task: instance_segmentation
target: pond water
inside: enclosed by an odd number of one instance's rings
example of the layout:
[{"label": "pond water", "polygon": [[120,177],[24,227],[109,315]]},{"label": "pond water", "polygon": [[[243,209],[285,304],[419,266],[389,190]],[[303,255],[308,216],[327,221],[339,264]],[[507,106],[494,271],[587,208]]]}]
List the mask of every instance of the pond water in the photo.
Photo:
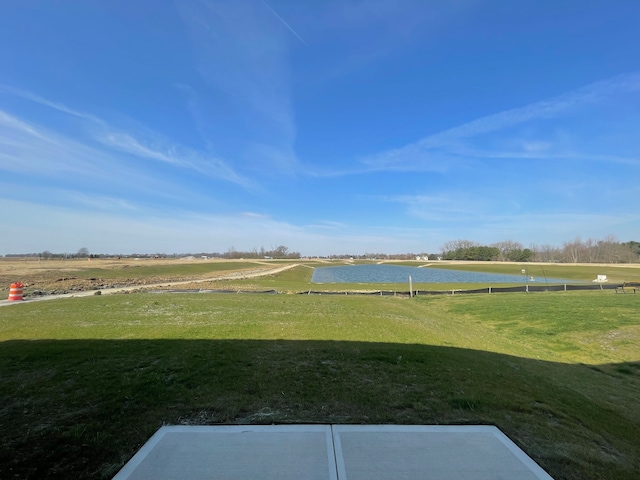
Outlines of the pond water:
[{"label": "pond water", "polygon": [[[431,268],[421,268],[395,265],[378,264],[374,265],[356,265],[329,267],[316,267],[312,277],[312,283],[407,283],[410,275],[413,282],[419,283],[516,283],[520,284],[529,283],[553,283],[557,284],[576,283],[573,281],[554,278],[535,277],[531,278],[522,274],[500,274]],[[519,267],[515,266],[513,270],[520,271]]]}]

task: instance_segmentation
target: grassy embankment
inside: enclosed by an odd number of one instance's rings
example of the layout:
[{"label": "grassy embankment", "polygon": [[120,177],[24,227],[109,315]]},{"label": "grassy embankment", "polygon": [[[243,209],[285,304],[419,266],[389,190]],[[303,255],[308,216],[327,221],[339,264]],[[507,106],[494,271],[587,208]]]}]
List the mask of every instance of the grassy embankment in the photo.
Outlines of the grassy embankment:
[{"label": "grassy embankment", "polygon": [[570,264],[512,263],[496,263],[476,262],[460,265],[453,263],[444,264],[432,263],[431,268],[438,268],[519,275],[524,268],[527,276],[533,276],[537,283],[544,283],[545,277],[592,282],[599,275],[607,275],[609,283],[640,282],[640,264],[592,265],[585,264],[579,265]]},{"label": "grassy embankment", "polygon": [[[624,295],[606,292],[582,292],[397,298],[351,296],[138,294],[67,299],[0,308],[0,478],[110,478],[161,424],[192,423],[396,423],[411,424],[476,423],[497,425],[557,479],[635,479],[640,477],[640,412],[636,406],[640,393],[640,295]],[[310,268],[302,267],[271,277],[233,282],[256,287],[296,291],[305,290]]]}]

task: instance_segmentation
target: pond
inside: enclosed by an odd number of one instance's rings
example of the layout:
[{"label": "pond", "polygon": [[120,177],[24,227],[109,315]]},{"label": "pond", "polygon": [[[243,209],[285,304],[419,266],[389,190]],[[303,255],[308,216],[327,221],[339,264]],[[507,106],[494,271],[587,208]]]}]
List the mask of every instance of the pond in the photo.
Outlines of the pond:
[{"label": "pond", "polygon": [[[407,283],[410,275],[414,283],[515,283],[519,284],[530,283],[552,283],[556,284],[577,283],[574,281],[552,278],[524,276],[522,273],[514,275],[429,268],[421,268],[395,265],[378,264],[374,265],[356,265],[329,267],[316,267],[312,277],[312,283]],[[514,266],[514,270],[519,271],[520,267]]]}]

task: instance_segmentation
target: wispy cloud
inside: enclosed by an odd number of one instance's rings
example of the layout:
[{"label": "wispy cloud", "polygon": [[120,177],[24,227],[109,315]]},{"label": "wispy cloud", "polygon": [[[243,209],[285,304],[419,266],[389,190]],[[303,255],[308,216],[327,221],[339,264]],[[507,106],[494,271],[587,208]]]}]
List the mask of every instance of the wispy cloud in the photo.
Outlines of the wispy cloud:
[{"label": "wispy cloud", "polygon": [[488,201],[478,197],[471,192],[451,191],[447,191],[446,195],[401,195],[384,197],[380,198],[381,201],[401,204],[406,207],[406,213],[412,217],[425,221],[454,222],[473,220],[484,214],[489,205]]},{"label": "wispy cloud", "polygon": [[[339,253],[390,252],[434,252],[446,241],[457,238],[469,238],[486,244],[507,239],[537,244],[558,243],[575,237],[577,231],[585,238],[601,238],[615,231],[621,239],[632,239],[640,224],[640,214],[621,213],[615,214],[574,213],[486,214],[474,219],[469,217],[462,223],[444,217],[431,219],[425,227],[373,226],[356,226],[342,222],[328,222],[319,224],[297,225],[262,214],[247,212],[243,214],[199,214],[187,209],[161,209],[132,204],[113,196],[92,193],[78,196],[70,207],[0,197],[0,208],[5,214],[1,230],[3,253],[50,251],[62,252],[87,246],[94,253],[170,252],[173,247],[177,252],[226,251],[231,248],[247,250],[284,244],[305,254],[322,255],[336,253],[335,244],[339,245]],[[389,201],[419,204],[430,209],[460,213],[464,206],[440,197],[400,197]],[[56,235],[42,236],[42,231],[55,231]],[[129,211],[131,215],[123,215],[123,210]]]},{"label": "wispy cloud", "polygon": [[[135,133],[122,131],[97,116],[76,110],[60,103],[51,101],[35,94],[0,84],[0,93],[14,95],[81,120],[83,129],[90,138],[108,147],[141,158],[162,162],[180,169],[191,170],[215,179],[227,181],[248,188],[256,188],[255,183],[233,170],[228,163],[216,156],[191,149],[175,143],[146,128],[140,129]],[[61,134],[50,132],[44,133],[43,129],[0,110],[0,124],[49,144],[53,144],[71,151],[72,155],[67,160],[75,159],[77,166],[82,164],[74,153],[91,149],[94,156],[96,152],[96,148],[67,139]],[[0,139],[6,145],[11,142],[11,135],[6,135]],[[104,151],[97,156],[104,160]],[[0,150],[0,156],[7,154]],[[82,157],[88,158],[89,154]]]},{"label": "wispy cloud", "polygon": [[[326,255],[334,253],[334,244],[339,243],[343,252],[383,251],[399,249],[409,251],[418,247],[427,232],[419,230],[368,228],[355,231],[348,226],[341,231],[315,226],[299,226],[262,215],[212,214],[195,214],[187,210],[169,212],[156,209],[137,209],[134,215],[115,214],[103,209],[85,208],[65,208],[53,205],[44,205],[0,197],[0,210],[7,212],[2,228],[4,253],[15,252],[37,252],[46,250],[63,252],[87,246],[93,253],[170,252],[169,248],[175,248],[177,252],[223,252],[232,248],[245,251],[284,244],[307,255]],[[38,233],[44,230],[57,232],[52,237],[45,237]]]},{"label": "wispy cloud", "polygon": [[76,208],[87,209],[94,212],[98,211],[109,212],[124,212],[136,214],[142,214],[143,210],[140,205],[132,202],[124,198],[108,195],[96,193],[84,193],[69,191],[62,191],[58,190],[58,196],[67,198]]},{"label": "wispy cloud", "polygon": [[[557,243],[575,237],[577,232],[586,237],[601,238],[615,231],[627,238],[633,238],[634,232],[640,225],[640,214],[623,208],[613,213],[606,204],[600,211],[584,201],[585,190],[592,190],[593,185],[569,180],[558,180],[549,187],[528,186],[533,192],[524,191],[516,186],[511,188],[492,185],[495,194],[487,195],[483,185],[467,190],[446,189],[442,194],[402,195],[379,197],[379,201],[403,205],[407,215],[428,226],[428,230],[435,236],[441,236],[442,241],[458,238],[472,238],[476,241],[489,244],[501,240],[510,239],[528,243]],[[570,204],[571,190],[582,190],[578,196],[579,207],[564,208]],[[556,197],[564,199],[548,204],[541,199],[555,192]],[[595,201],[600,205],[607,196],[606,188],[597,193],[600,199]],[[550,240],[550,231],[555,239]]]},{"label": "wispy cloud", "polygon": [[0,110],[0,156],[3,160],[0,164],[1,169],[16,172],[53,175],[52,176],[64,175],[72,172],[77,174],[82,173],[88,176],[107,173],[108,155],[94,148],[18,118]]},{"label": "wispy cloud", "polygon": [[289,32],[283,29],[283,20],[268,5],[246,0],[217,0],[208,2],[196,1],[179,4],[181,15],[190,33],[198,61],[198,69],[208,87],[200,90],[200,102],[207,102],[207,134],[221,151],[232,154],[250,169],[264,172],[292,172],[297,164],[294,146],[297,131],[292,98]]},{"label": "wispy cloud", "polygon": [[[640,90],[640,73],[621,76],[595,83],[560,96],[480,118],[446,131],[428,136],[408,145],[362,158],[361,163],[374,170],[439,170],[445,164],[456,164],[472,159],[509,158],[582,160],[604,162],[637,164],[639,157],[627,157],[615,153],[615,147],[610,146],[610,151],[600,154],[576,149],[574,144],[558,142],[557,131],[566,121],[570,125],[581,122],[580,116],[586,110],[608,102],[620,96],[627,96]],[[534,130],[551,129],[546,137],[522,138],[520,150],[502,148],[507,145],[514,145],[513,139],[523,134],[515,129],[521,126],[529,126],[536,122]],[[586,142],[592,140],[587,137],[579,140]],[[500,134],[497,139],[491,134]],[[589,115],[598,115],[597,111]]]},{"label": "wispy cloud", "polygon": [[155,204],[164,202],[183,203],[189,198],[195,204],[210,205],[213,201],[211,194],[205,197],[200,193],[163,176],[155,175],[152,170],[130,161],[120,154],[80,142],[38,126],[33,125],[0,111],[0,179],[0,198],[39,202],[43,205],[55,205],[81,208],[91,206],[99,210],[110,210],[124,214],[131,213],[137,204]]},{"label": "wispy cloud", "polygon": [[108,147],[142,158],[154,160],[178,167],[195,171],[212,178],[228,181],[246,187],[255,187],[254,183],[248,179],[238,174],[222,160],[213,156],[203,154],[187,148],[176,145],[151,146],[143,143],[141,139],[134,137],[130,134],[111,130],[107,130],[95,138]]},{"label": "wispy cloud", "polygon": [[297,38],[301,41],[304,45],[309,46],[305,40],[282,18],[265,0],[261,0],[261,2],[268,10],[272,12],[275,17]]},{"label": "wispy cloud", "polygon": [[67,106],[44,98],[32,92],[27,91],[7,85],[0,84],[0,93],[6,94],[22,98],[30,101],[73,116],[84,119],[97,124],[104,124],[104,122],[98,117],[70,108]]},{"label": "wispy cloud", "polygon": [[[291,10],[297,10],[301,12],[297,17],[310,38],[322,38],[322,46],[336,52],[324,61],[318,58],[315,63],[312,77],[307,80],[314,85],[322,85],[335,82],[361,72],[371,66],[404,53],[419,43],[423,45],[437,45],[441,32],[450,30],[452,21],[459,25],[460,19],[473,12],[477,5],[482,5],[482,0],[453,1],[449,0],[432,0],[428,2],[421,0],[330,0],[321,2],[313,2],[313,15],[308,14],[310,2],[293,2],[287,6]],[[325,32],[331,32],[329,37]]]},{"label": "wispy cloud", "polygon": [[[477,241],[489,243],[505,239],[513,239],[531,244],[560,243],[575,237],[577,232],[586,238],[603,238],[613,231],[619,232],[623,238],[633,238],[633,233],[640,223],[640,215],[625,213],[568,213],[534,213],[514,215],[490,215],[483,218],[481,222],[471,225],[466,225],[465,228],[457,227],[459,233],[464,232],[459,238],[465,236],[477,239]],[[553,239],[550,240],[549,232],[553,232]],[[450,236],[455,232],[449,230]]]}]

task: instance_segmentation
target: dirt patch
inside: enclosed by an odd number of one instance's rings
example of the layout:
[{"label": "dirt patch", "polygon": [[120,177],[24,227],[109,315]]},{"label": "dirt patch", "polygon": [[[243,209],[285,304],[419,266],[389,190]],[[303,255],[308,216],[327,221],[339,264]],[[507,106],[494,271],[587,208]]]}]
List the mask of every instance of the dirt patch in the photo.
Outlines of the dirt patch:
[{"label": "dirt patch", "polygon": [[[151,259],[137,260],[133,259],[109,260],[94,259],[90,260],[42,260],[29,258],[27,259],[0,259],[0,299],[8,295],[11,283],[19,281],[24,284],[24,298],[33,298],[81,293],[92,293],[97,291],[112,292],[128,292],[150,288],[169,288],[177,286],[184,288],[210,288],[218,282],[225,280],[235,280],[273,274],[297,266],[293,264],[269,264],[265,262],[257,262],[253,268],[247,268],[246,262],[238,263],[238,270],[227,270],[199,275],[156,275],[144,273],[143,269],[133,267],[146,267],[162,265],[182,265],[194,263],[202,264],[203,260],[179,260]],[[87,277],[86,272],[93,269],[100,269],[102,277]],[[132,275],[122,276],[122,270],[130,271]],[[216,262],[209,260],[213,267]]]}]

